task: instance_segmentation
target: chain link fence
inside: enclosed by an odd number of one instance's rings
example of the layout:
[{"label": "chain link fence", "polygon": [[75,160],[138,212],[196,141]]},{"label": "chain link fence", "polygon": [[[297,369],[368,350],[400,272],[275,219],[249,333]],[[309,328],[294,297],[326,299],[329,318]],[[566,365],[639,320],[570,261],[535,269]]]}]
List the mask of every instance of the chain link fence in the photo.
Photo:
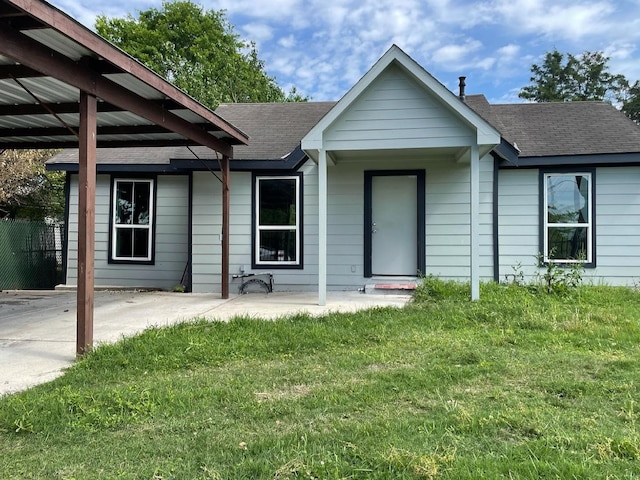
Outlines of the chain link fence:
[{"label": "chain link fence", "polygon": [[63,259],[64,229],[62,224],[54,224],[16,220],[0,220],[0,289],[53,289],[57,284],[64,283]]}]

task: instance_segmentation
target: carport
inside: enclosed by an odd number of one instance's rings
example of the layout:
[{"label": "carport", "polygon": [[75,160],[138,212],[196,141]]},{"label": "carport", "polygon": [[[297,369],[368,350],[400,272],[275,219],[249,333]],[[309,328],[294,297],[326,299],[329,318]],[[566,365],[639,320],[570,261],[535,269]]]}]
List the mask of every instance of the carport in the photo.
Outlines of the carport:
[{"label": "carport", "polygon": [[142,147],[188,145],[203,145],[219,153],[223,185],[222,240],[222,298],[229,297],[229,161],[233,153],[233,145],[246,144],[249,140],[245,134],[129,56],[48,3],[40,0],[0,0],[0,149],[79,148],[79,220],[78,243],[77,328],[76,353],[82,355],[91,348],[93,341],[96,147]]}]

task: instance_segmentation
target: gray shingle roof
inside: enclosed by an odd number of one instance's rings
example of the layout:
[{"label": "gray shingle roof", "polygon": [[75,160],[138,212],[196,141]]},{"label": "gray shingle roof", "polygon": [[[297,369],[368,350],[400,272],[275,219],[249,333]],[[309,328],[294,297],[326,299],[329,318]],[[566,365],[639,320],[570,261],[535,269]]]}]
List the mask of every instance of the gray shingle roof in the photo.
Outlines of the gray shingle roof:
[{"label": "gray shingle roof", "polygon": [[[504,139],[519,149],[521,157],[532,157],[640,153],[640,127],[626,117],[612,106],[603,102],[489,104],[483,95],[470,95],[465,98],[467,104],[500,132]],[[249,146],[234,146],[234,160],[279,160],[297,148],[305,135],[337,102],[302,102],[295,103],[221,104],[216,113],[249,135]],[[99,164],[156,165],[168,164],[171,159],[194,159],[194,154],[185,147],[98,149],[98,160]],[[77,163],[77,150],[67,150],[56,156],[48,163]],[[194,147],[193,151],[199,157],[205,159],[215,158],[215,153],[204,147]]]},{"label": "gray shingle roof", "polygon": [[222,104],[216,109],[216,113],[229,122],[239,127],[250,136],[249,146],[234,146],[234,159],[280,159],[298,147],[302,139],[337,102],[286,102],[288,103],[236,104]]},{"label": "gray shingle roof", "polygon": [[607,102],[569,102],[505,104],[489,104],[482,95],[467,96],[467,104],[499,130],[505,139],[520,150],[520,157],[528,157],[634,153],[640,152],[640,127]]},{"label": "gray shingle roof", "polygon": [[[301,140],[308,131],[334,106],[336,102],[303,102],[297,103],[290,102],[286,103],[259,103],[221,104],[216,111],[218,115],[249,135],[249,146],[234,145],[234,160],[277,160],[285,156],[299,146]],[[97,160],[98,164],[119,164],[158,165],[169,164],[171,159],[194,159],[194,152],[200,159],[215,159],[215,152],[205,147],[192,147],[191,151],[185,147],[163,147],[161,148],[125,148],[97,149]],[[78,149],[70,149],[62,152],[47,163],[51,164],[78,163]]]}]

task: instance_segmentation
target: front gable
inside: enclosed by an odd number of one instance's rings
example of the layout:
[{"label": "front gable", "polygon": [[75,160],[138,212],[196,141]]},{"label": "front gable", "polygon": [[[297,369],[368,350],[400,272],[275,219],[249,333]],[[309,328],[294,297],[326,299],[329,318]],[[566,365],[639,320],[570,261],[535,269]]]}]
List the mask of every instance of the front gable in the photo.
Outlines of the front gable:
[{"label": "front gable", "polygon": [[394,62],[389,65],[328,127],[323,133],[325,149],[330,150],[428,148],[457,147],[470,145],[474,140],[475,132],[470,125],[451,112],[434,93],[420,85]]},{"label": "front gable", "polygon": [[500,133],[402,51],[399,47],[393,45],[383,56],[341,100],[311,130],[302,140],[302,148],[315,160],[319,149],[335,152],[343,151],[436,148],[458,148],[460,158],[468,147],[477,145],[482,156],[500,143]]}]

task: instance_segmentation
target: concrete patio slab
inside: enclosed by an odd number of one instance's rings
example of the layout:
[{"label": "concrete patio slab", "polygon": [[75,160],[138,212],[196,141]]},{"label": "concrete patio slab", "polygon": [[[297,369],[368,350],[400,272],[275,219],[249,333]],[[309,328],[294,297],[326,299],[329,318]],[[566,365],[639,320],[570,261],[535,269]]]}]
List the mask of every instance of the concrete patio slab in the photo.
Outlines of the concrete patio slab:
[{"label": "concrete patio slab", "polygon": [[[217,294],[186,294],[165,292],[113,291],[95,291],[94,312],[94,344],[115,342],[123,337],[136,334],[151,326],[162,326],[197,318],[225,320],[238,316],[272,319],[301,312],[317,315],[333,312],[347,312],[379,306],[403,307],[409,299],[409,295],[374,295],[355,292],[329,292],[326,306],[317,306],[317,295],[313,293],[297,293],[245,294],[224,300]],[[69,291],[2,291],[0,295],[0,395],[16,392],[58,378],[75,360],[76,322],[76,293]]]}]

